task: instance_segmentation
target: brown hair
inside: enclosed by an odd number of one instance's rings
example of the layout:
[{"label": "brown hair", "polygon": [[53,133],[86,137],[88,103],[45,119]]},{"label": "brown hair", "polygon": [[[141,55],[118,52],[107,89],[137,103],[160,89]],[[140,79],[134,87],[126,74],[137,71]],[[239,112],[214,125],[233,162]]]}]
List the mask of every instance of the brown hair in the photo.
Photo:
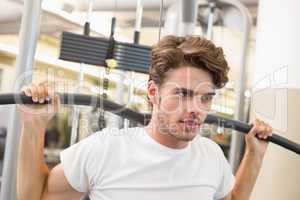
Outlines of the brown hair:
[{"label": "brown hair", "polygon": [[183,65],[188,65],[206,70],[212,75],[213,82],[217,88],[222,88],[228,81],[228,74],[229,68],[224,56],[222,48],[216,46],[210,41],[204,38],[196,36],[191,36],[181,37],[173,36],[169,35],[162,38],[157,44],[152,47],[151,54],[151,64],[149,74],[150,74],[149,81],[152,80],[157,84],[160,85],[164,82],[165,74],[169,69],[174,69],[179,67]]}]

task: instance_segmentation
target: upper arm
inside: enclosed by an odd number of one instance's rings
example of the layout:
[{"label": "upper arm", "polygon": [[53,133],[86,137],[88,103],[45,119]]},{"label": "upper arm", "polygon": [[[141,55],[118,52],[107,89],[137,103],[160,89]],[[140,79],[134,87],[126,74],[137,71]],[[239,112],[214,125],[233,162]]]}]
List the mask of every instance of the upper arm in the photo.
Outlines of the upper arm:
[{"label": "upper arm", "polygon": [[231,200],[232,198],[232,191],[234,187],[235,182],[235,178],[232,172],[232,170],[221,148],[216,144],[214,146],[216,150],[216,155],[214,155],[218,158],[216,162],[217,162],[218,166],[219,166],[218,173],[217,178],[218,176],[217,187],[214,195],[214,199],[227,200]]},{"label": "upper arm", "polygon": [[218,200],[232,200],[232,192],[229,192],[226,196],[221,199]]},{"label": "upper arm", "polygon": [[50,171],[45,187],[43,195],[42,200],[79,200],[85,194],[75,190],[68,182],[61,164],[59,164]]}]

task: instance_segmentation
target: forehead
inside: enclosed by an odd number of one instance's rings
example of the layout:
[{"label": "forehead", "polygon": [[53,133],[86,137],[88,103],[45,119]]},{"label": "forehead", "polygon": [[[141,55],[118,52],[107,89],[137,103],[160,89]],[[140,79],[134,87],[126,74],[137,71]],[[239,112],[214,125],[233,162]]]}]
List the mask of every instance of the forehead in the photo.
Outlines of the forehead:
[{"label": "forehead", "polygon": [[167,72],[166,75],[164,82],[162,86],[162,87],[170,89],[177,88],[175,87],[185,88],[197,91],[210,91],[215,89],[212,79],[212,75],[208,72],[202,69],[187,66],[183,66],[176,69],[173,69]]}]

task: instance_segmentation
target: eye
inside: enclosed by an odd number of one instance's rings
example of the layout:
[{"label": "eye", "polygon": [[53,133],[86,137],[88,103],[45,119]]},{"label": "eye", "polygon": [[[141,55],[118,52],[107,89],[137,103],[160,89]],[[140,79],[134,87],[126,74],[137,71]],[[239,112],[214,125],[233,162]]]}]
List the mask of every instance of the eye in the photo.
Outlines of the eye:
[{"label": "eye", "polygon": [[203,95],[199,98],[201,99],[201,103],[210,103],[212,101],[213,97],[212,95]]},{"label": "eye", "polygon": [[188,95],[189,94],[185,91],[177,91],[176,94],[181,97],[187,97]]}]

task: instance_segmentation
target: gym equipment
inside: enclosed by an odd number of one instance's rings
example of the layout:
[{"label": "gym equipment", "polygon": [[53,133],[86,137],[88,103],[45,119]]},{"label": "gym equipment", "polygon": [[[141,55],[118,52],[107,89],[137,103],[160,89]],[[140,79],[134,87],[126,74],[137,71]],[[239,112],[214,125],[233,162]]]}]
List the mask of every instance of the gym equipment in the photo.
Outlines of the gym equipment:
[{"label": "gym equipment", "polygon": [[150,47],[143,45],[116,41],[112,41],[108,39],[104,38],[81,35],[68,32],[63,32],[62,36],[61,49],[59,59],[80,63],[83,63],[101,66],[105,66],[105,62],[109,49],[113,49],[113,58],[117,60],[118,64],[116,69],[127,70],[132,70],[143,73],[148,73],[148,68],[150,64]]},{"label": "gym equipment", "polygon": [[[144,73],[148,73],[150,62],[150,52],[151,48],[149,46],[143,45],[138,44],[140,31],[140,25],[142,14],[142,2],[140,2],[136,10],[140,10],[137,14],[140,20],[136,22],[136,27],[134,39],[135,43],[129,43],[117,41],[112,38],[94,37],[87,35],[83,35],[67,32],[62,32],[61,46],[59,58],[65,60],[80,63],[84,63],[94,65],[102,66],[106,66],[106,60],[109,53],[110,57],[116,60],[118,64],[116,69],[119,69],[129,71],[134,71]],[[116,18],[114,16],[112,20],[111,33],[113,37]]]},{"label": "gym equipment", "polygon": [[[62,104],[73,105],[77,105],[94,106],[99,107],[104,110],[108,111],[120,116],[137,122],[145,126],[149,121],[151,116],[150,114],[144,114],[136,112],[123,106],[108,100],[95,96],[80,94],[61,93],[59,96]],[[230,128],[243,133],[248,133],[252,126],[246,123],[234,120],[225,119],[225,118],[209,114],[203,123],[212,124],[216,124],[226,128]],[[39,104],[32,101],[32,97],[28,97],[24,94],[20,93],[9,93],[5,94],[0,94],[0,105],[13,104]],[[273,133],[274,134],[266,139],[262,139],[274,143],[298,154],[300,154],[300,144],[296,143],[285,138],[277,134]]]},{"label": "gym equipment", "polygon": [[134,42],[135,44],[139,44],[140,38],[140,34],[142,22],[143,6],[143,0],[137,0],[136,15],[135,27],[134,34]]},{"label": "gym equipment", "polygon": [[[77,133],[78,128],[80,112],[80,108],[78,106],[74,106],[73,108],[72,121],[71,137],[70,141],[70,145],[72,145],[76,143],[78,138],[78,131]],[[90,15],[92,11],[93,4],[93,0],[90,0],[89,3],[89,8],[87,13],[87,17],[84,27],[83,35],[89,36],[90,32]],[[77,88],[76,87],[76,92],[80,92],[80,90],[82,87],[84,80],[84,71],[85,65],[84,63],[80,63],[80,71],[78,75],[78,80],[79,84]]]}]

